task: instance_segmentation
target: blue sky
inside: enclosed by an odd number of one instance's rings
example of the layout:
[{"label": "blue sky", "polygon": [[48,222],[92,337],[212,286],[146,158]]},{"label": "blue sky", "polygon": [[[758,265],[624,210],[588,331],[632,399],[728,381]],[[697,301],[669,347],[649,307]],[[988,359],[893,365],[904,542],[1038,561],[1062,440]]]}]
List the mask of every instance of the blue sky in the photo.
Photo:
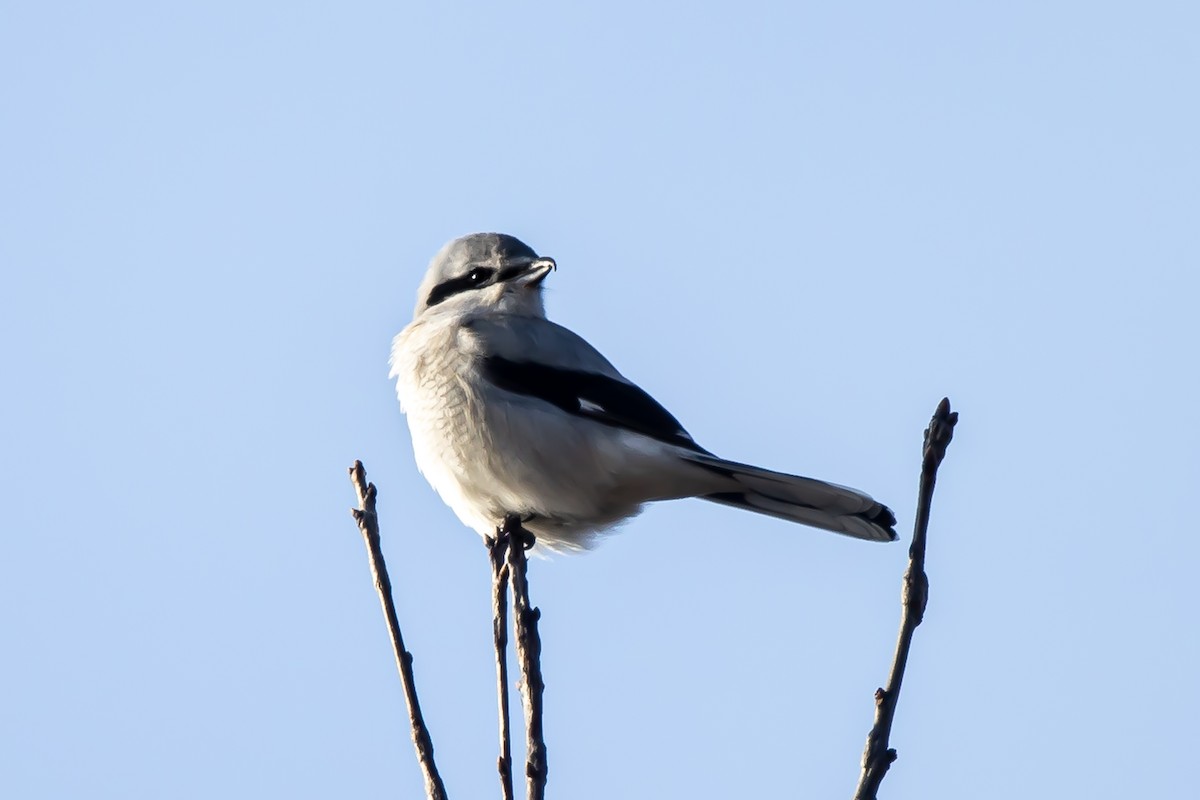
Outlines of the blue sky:
[{"label": "blue sky", "polygon": [[[3,632],[0,795],[29,798],[419,796],[420,786],[383,625],[354,523],[345,467],[360,457],[379,486],[384,542],[440,765],[456,798],[495,793],[495,728],[486,552],[418,476],[385,366],[390,339],[408,321],[424,266],[445,240],[476,229],[512,232],[560,264],[547,283],[550,316],[580,332],[675,413],[703,445],[725,456],[864,488],[912,523],[921,430],[945,394],[964,415],[939,483],[930,542],[931,606],[914,648],[893,740],[901,755],[883,786],[888,797],[1184,796],[1197,748],[1196,532],[1200,174],[1200,12],[1190,3],[642,4],[106,3],[38,2],[0,5],[0,346],[9,380],[0,398],[0,628]],[[848,797],[893,644],[905,546],[874,546],[699,502],[655,505],[589,555],[533,563],[532,598],[542,609],[551,797]]]}]

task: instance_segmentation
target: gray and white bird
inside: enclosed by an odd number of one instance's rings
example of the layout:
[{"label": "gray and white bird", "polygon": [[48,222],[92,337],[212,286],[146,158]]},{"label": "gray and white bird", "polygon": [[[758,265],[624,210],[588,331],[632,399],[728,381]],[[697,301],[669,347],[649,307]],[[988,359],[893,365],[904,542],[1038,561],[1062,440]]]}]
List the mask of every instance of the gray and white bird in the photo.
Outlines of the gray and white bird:
[{"label": "gray and white bird", "polygon": [[390,363],[401,405],[407,417],[418,468],[463,523],[484,536],[491,536],[509,513],[519,515],[539,544],[557,551],[586,549],[599,533],[636,514],[650,501],[695,497],[875,542],[896,540],[894,513],[864,493],[850,488],[725,460],[702,448],[664,407],[624,376],[583,338],[546,318],[541,284],[557,264],[510,235],[480,232],[450,241],[434,258],[421,285],[413,321],[394,339]]}]

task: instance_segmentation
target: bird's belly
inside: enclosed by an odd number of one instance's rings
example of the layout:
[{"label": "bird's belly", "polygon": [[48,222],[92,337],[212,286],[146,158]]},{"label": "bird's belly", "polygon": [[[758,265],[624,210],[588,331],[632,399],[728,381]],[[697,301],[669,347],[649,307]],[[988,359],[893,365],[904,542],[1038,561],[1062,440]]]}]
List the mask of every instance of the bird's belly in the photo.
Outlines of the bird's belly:
[{"label": "bird's belly", "polygon": [[407,408],[419,468],[445,501],[467,525],[486,535],[510,512],[541,519],[543,528],[550,526],[568,537],[571,530],[588,531],[609,526],[636,513],[647,498],[638,494],[636,480],[631,492],[629,452],[608,428],[592,422],[569,417],[553,406],[499,394],[491,387],[476,387],[462,376],[421,395],[442,400]]}]

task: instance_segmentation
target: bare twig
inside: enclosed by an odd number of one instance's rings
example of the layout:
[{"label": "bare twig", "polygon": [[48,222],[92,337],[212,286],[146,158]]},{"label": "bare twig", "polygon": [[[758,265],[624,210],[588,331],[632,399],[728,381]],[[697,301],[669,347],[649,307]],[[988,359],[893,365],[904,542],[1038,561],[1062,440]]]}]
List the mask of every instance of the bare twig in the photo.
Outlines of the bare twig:
[{"label": "bare twig", "polygon": [[507,540],[507,564],[513,588],[513,607],[517,657],[521,673],[519,687],[522,693],[527,742],[526,793],[527,800],[544,800],[548,771],[543,729],[543,708],[542,699],[544,688],[540,667],[541,642],[538,632],[539,609],[530,606],[528,585],[526,548],[532,545],[532,537],[522,526],[519,516],[509,514],[498,532],[498,538]]},{"label": "bare twig", "polygon": [[390,633],[395,659],[401,679],[408,709],[412,738],[425,783],[426,796],[430,800],[446,800],[446,792],[434,761],[433,745],[420,709],[412,668],[413,655],[405,649],[392,595],[392,587],[381,548],[376,503],[376,487],[366,482],[365,471],[360,460],[348,470],[359,500],[359,508],[351,509],[367,547],[372,574]]},{"label": "bare twig", "polygon": [[499,714],[500,754],[497,764],[502,788],[502,800],[514,800],[512,770],[507,658],[507,613],[509,569],[506,559],[509,537],[497,530],[497,536],[486,538],[492,568],[493,586],[492,602],[493,612],[493,629],[496,661]]},{"label": "bare twig", "polygon": [[875,800],[879,787],[891,764],[896,760],[897,752],[889,746],[890,735],[913,634],[922,620],[928,597],[928,580],[924,569],[928,524],[937,471],[952,437],[958,414],[951,411],[948,398],[944,398],[939,404],[925,433],[918,503],[913,538],[909,552],[909,565],[904,575],[902,595],[902,612],[899,635],[887,687],[876,690],[874,724],[868,735],[862,759],[862,773],[854,796],[854,800]]}]

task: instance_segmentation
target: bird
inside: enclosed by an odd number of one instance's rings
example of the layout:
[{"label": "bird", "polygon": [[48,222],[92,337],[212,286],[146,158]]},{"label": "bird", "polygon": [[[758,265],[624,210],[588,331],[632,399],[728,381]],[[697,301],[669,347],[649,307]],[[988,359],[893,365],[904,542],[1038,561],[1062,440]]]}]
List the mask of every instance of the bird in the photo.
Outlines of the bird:
[{"label": "bird", "polygon": [[620,372],[585,339],[546,317],[542,284],[557,265],[512,235],[478,232],[449,241],[432,259],[420,287],[412,321],[392,341],[389,372],[408,423],[417,467],[462,523],[487,539],[514,515],[540,548],[561,553],[589,549],[606,532],[639,513],[647,502],[694,497],[869,541],[894,541],[896,518],[889,508],[856,489],[723,459],[699,445],[668,410]]}]

